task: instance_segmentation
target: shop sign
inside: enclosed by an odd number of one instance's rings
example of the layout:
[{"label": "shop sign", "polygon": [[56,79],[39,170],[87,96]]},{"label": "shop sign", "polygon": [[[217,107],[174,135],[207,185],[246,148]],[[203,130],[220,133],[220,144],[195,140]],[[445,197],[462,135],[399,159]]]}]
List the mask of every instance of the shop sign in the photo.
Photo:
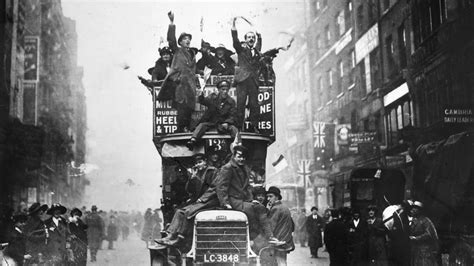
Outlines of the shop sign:
[{"label": "shop sign", "polygon": [[355,45],[356,61],[357,64],[364,58],[373,50],[378,46],[379,42],[378,23],[377,23],[371,28],[357,41]]},{"label": "shop sign", "polygon": [[39,37],[35,36],[24,36],[24,51],[25,49],[24,56],[24,81],[38,81],[39,73],[38,75],[39,65]]},{"label": "shop sign", "polygon": [[349,135],[351,131],[351,125],[349,124],[341,124],[336,126],[337,138],[337,144],[340,146],[344,146],[349,145]]},{"label": "shop sign", "polygon": [[473,111],[474,111],[472,107],[454,106],[448,106],[443,109],[444,122],[448,124],[463,124],[474,123],[474,118]]}]

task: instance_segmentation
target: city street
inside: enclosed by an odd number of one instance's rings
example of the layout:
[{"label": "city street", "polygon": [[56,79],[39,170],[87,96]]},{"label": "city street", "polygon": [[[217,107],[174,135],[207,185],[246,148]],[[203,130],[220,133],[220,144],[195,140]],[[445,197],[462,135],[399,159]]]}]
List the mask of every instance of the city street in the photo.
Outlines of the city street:
[{"label": "city street", "polygon": [[[97,258],[97,262],[90,263],[90,255],[88,259],[88,265],[150,265],[148,250],[145,247],[144,242],[140,240],[138,236],[132,233],[127,241],[120,240],[114,243],[115,249],[111,250],[105,249],[99,250]],[[296,249],[288,255],[288,265],[329,265],[329,261],[327,252],[320,252],[320,258],[310,258],[308,247],[302,248],[297,245]],[[107,247],[107,243],[104,240],[103,247]]]}]

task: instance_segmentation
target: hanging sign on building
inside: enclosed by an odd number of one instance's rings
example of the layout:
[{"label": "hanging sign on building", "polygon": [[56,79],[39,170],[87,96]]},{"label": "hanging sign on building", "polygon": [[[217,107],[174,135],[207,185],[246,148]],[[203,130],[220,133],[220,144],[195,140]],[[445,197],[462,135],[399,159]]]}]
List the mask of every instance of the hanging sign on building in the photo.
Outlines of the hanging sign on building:
[{"label": "hanging sign on building", "polygon": [[336,126],[337,139],[337,143],[340,147],[341,146],[349,145],[349,135],[351,132],[351,125],[349,124],[341,124]]},{"label": "hanging sign on building", "polygon": [[24,81],[38,81],[39,75],[38,71],[39,69],[39,37],[35,36],[24,36],[24,51],[25,49],[24,58]]},{"label": "hanging sign on building", "polygon": [[378,45],[379,44],[379,40],[378,23],[377,23],[369,29],[355,44],[356,63],[358,64],[362,59],[369,55],[371,51],[375,49]]}]

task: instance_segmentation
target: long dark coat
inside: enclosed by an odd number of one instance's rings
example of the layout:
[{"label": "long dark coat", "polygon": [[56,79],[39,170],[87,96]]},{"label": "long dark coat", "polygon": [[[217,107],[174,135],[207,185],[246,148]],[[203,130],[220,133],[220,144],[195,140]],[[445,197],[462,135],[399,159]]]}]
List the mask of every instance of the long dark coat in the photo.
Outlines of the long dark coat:
[{"label": "long dark coat", "polygon": [[18,231],[13,227],[11,227],[6,229],[6,239],[9,244],[7,248],[3,254],[13,259],[17,264],[18,265],[23,265],[24,255],[27,254],[26,251],[26,237],[22,231]]},{"label": "long dark coat", "polygon": [[[169,73],[166,76],[158,96],[158,99],[163,100],[173,100],[177,103],[184,104],[190,109],[194,109],[196,101],[196,78],[195,74],[196,70],[196,60],[194,50],[176,46],[177,44],[175,33],[176,30],[175,25],[170,24],[168,30],[168,40],[170,47],[174,52],[174,54]],[[168,98],[169,95],[174,96],[173,98]],[[169,84],[173,82],[176,86]],[[174,87],[174,93],[171,91]]]},{"label": "long dark coat", "polygon": [[386,244],[386,229],[381,219],[376,217],[374,220],[367,219],[368,229],[368,258],[371,265],[388,265],[387,259]]},{"label": "long dark coat", "polygon": [[27,221],[24,227],[23,231],[26,236],[26,253],[31,255],[33,257],[30,261],[34,262],[38,262],[38,254],[40,253],[45,254],[46,234],[46,226],[39,216],[31,216]]},{"label": "long dark coat", "polygon": [[311,215],[307,217],[306,222],[306,230],[308,234],[308,246],[317,248],[322,247],[323,243],[322,232],[325,226],[325,223],[322,217],[318,215],[316,220],[314,219],[312,215]]},{"label": "long dark coat", "polygon": [[184,207],[186,217],[189,218],[193,217],[198,212],[202,210],[208,209],[219,206],[219,202],[217,196],[215,184],[216,177],[219,170],[211,166],[208,166],[203,174],[204,175],[202,183],[199,189],[200,193],[196,200],[200,199],[200,203],[195,201],[191,204]]},{"label": "long dark coat", "polygon": [[429,265],[438,265],[437,260],[437,254],[439,250],[438,237],[436,230],[433,224],[429,218],[423,215],[419,215],[421,216],[413,218],[412,224],[410,226],[410,235],[416,239],[411,240],[412,254],[412,265],[428,266]]},{"label": "long dark coat", "polygon": [[246,46],[241,44],[238,38],[238,34],[236,30],[232,30],[231,33],[233,41],[233,46],[237,53],[238,57],[238,62],[235,68],[235,74],[234,79],[236,83],[242,82],[248,78],[253,78],[257,83],[260,66],[261,49],[262,45],[262,40],[261,35],[257,34],[257,42],[254,48],[254,55],[252,56],[251,49]]},{"label": "long dark coat", "polygon": [[104,227],[104,222],[98,213],[90,213],[86,218],[86,222],[88,226],[88,237],[89,245],[91,249],[95,249],[99,248],[103,238],[105,234]]},{"label": "long dark coat", "polygon": [[213,93],[206,97],[201,94],[198,98],[199,103],[206,106],[207,108],[200,122],[209,122],[217,124],[227,123],[231,125],[236,125],[236,103],[234,99],[229,96],[223,98],[218,95]]},{"label": "long dark coat", "polygon": [[114,223],[110,222],[107,228],[107,240],[110,241],[116,241],[118,238],[118,227],[116,223]]},{"label": "long dark coat", "polygon": [[87,251],[88,243],[87,230],[88,226],[82,220],[78,219],[77,223],[70,222],[68,225],[69,226],[69,230],[71,234],[71,248],[73,252],[74,261],[69,264],[74,265],[86,265],[87,261]]},{"label": "long dark coat", "polygon": [[50,263],[54,263],[58,265],[64,265],[67,256],[66,243],[70,235],[69,229],[66,221],[62,218],[60,218],[57,226],[53,221],[52,217],[45,221],[45,225],[47,226],[48,230],[49,236],[46,247],[47,252],[46,253],[46,258]]},{"label": "long dark coat", "polygon": [[338,219],[334,219],[325,226],[324,235],[324,241],[325,245],[330,257],[330,265],[335,266],[343,266],[347,265],[347,233],[346,226],[342,220]]},{"label": "long dark coat", "polygon": [[249,202],[253,199],[252,195],[251,188],[249,181],[250,173],[250,169],[246,165],[240,166],[232,159],[232,160],[223,166],[220,171],[216,180],[217,195],[219,199],[221,206],[225,206],[226,204],[230,204],[233,209],[242,211],[244,206],[243,202]]},{"label": "long dark coat", "polygon": [[348,232],[348,246],[350,265],[365,265],[368,261],[368,253],[367,246],[368,230],[367,221],[360,219],[357,228],[355,225],[353,219],[352,219],[346,224]]}]

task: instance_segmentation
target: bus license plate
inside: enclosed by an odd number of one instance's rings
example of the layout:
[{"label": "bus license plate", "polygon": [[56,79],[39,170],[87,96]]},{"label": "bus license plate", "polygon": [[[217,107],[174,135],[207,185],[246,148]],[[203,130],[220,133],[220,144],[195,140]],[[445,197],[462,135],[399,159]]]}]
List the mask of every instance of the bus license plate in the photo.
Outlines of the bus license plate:
[{"label": "bus license plate", "polygon": [[207,263],[238,263],[240,258],[239,255],[240,254],[204,254],[204,262]]}]

